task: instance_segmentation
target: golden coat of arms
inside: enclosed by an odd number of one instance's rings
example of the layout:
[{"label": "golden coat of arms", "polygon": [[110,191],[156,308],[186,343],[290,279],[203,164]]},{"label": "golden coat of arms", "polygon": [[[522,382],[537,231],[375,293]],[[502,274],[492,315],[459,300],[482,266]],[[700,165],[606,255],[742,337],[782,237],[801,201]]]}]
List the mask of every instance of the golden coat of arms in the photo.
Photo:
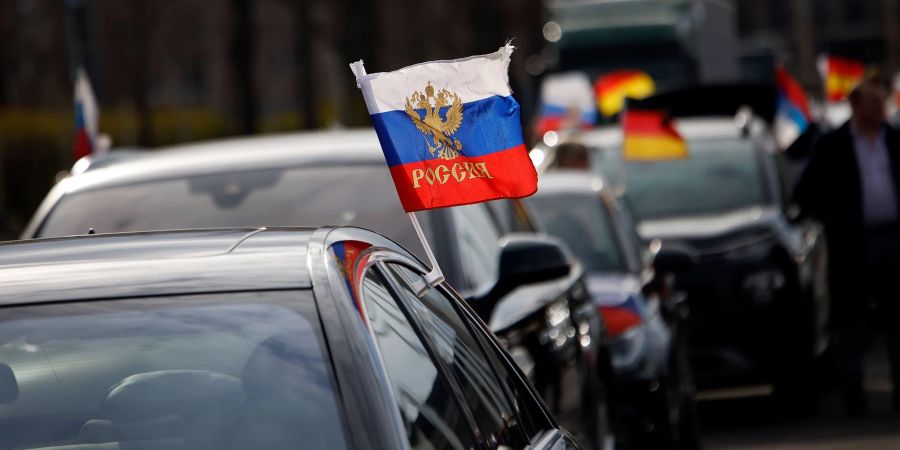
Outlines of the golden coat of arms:
[{"label": "golden coat of arms", "polygon": [[[424,134],[431,155],[446,160],[452,160],[459,156],[462,146],[458,139],[454,139],[452,135],[459,130],[463,119],[463,112],[462,103],[457,94],[445,89],[436,91],[429,81],[423,92],[414,91],[410,97],[406,99],[406,112],[418,130]],[[441,110],[449,105],[443,117],[441,117]],[[419,114],[418,110],[424,110],[424,117]]]}]

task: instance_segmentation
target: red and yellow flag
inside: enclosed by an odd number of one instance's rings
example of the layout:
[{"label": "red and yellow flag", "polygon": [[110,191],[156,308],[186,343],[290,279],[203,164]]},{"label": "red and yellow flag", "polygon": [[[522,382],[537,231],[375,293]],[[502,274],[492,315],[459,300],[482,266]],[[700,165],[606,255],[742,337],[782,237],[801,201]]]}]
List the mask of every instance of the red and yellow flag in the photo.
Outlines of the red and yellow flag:
[{"label": "red and yellow flag", "polygon": [[622,110],[626,98],[643,99],[655,93],[655,85],[652,79],[647,73],[637,70],[621,70],[606,74],[597,78],[594,84],[594,90],[600,112],[607,117],[613,116]]},{"label": "red and yellow flag", "polygon": [[826,96],[828,101],[835,102],[840,101],[847,97],[852,90],[862,81],[865,71],[865,67],[863,63],[859,61],[840,57],[828,56],[825,63],[825,74]]},{"label": "red and yellow flag", "polygon": [[648,161],[674,159],[683,159],[688,157],[688,151],[686,143],[674,127],[667,114],[660,110],[636,110],[630,109],[625,111],[622,117],[623,137],[623,158],[627,160]]}]

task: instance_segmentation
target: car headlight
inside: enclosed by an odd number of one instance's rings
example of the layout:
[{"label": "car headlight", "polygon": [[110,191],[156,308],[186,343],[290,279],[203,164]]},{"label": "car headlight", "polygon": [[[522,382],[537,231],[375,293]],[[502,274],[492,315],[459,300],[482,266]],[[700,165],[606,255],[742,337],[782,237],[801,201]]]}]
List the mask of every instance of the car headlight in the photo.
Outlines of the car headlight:
[{"label": "car headlight", "polygon": [[567,301],[565,299],[556,301],[548,306],[545,310],[545,320],[547,328],[542,332],[540,338],[542,344],[552,343],[555,348],[560,348],[564,346],[569,339],[575,336],[575,330],[570,321],[571,312]]},{"label": "car headlight", "polygon": [[761,305],[771,303],[775,297],[775,292],[783,288],[786,282],[784,274],[780,271],[773,269],[756,271],[748,275],[742,280],[741,285],[742,290],[747,297],[755,304]]},{"label": "car headlight", "polygon": [[632,372],[638,369],[643,361],[643,356],[645,352],[646,334],[642,326],[637,326],[629,329],[617,337],[611,340],[610,344],[611,356],[611,363],[615,371],[619,373],[625,373]]}]

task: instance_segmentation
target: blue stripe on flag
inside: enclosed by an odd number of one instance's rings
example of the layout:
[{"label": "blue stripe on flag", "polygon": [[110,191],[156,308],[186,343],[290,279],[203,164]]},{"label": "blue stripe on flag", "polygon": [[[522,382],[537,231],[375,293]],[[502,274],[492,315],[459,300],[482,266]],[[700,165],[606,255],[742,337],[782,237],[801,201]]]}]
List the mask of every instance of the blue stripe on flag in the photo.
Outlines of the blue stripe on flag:
[{"label": "blue stripe on flag", "polygon": [[779,113],[782,114],[796,124],[800,133],[804,132],[809,125],[807,119],[799,108],[788,100],[784,95],[779,96],[778,109]]},{"label": "blue stripe on flag", "polygon": [[[568,115],[568,109],[558,105],[544,103],[540,105],[540,117],[564,117]],[[582,123],[593,125],[597,123],[597,112],[593,109],[588,111],[581,111],[581,117]]]},{"label": "blue stripe on flag", "polygon": [[[459,140],[462,146],[462,155],[471,157],[480,156],[515,147],[523,144],[519,106],[512,96],[493,96],[485,99],[463,104],[463,119],[460,128],[451,138]],[[438,158],[429,152],[425,135],[417,129],[412,119],[402,109],[371,115],[373,123],[389,166],[393,166]],[[441,108],[441,117],[444,118],[449,107]],[[424,109],[418,109],[420,117],[424,116]]]}]

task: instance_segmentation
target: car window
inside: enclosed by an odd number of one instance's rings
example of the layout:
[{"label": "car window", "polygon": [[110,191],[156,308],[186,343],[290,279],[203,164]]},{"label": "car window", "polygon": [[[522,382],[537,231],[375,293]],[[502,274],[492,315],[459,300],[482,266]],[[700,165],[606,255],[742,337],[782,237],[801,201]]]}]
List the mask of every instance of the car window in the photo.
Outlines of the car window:
[{"label": "car window", "polygon": [[311,449],[346,449],[340,404],[316,311],[310,291],[282,291],[147,298],[4,307],[0,311],[0,449],[58,448],[137,448],[168,448],[221,449],[293,449],[298,441]]},{"label": "car window", "polygon": [[451,449],[457,450],[474,448],[474,440],[464,412],[456,402],[453,391],[441,375],[439,367],[432,358],[411,323],[378,274],[370,269],[364,279],[362,289],[367,315],[398,404],[410,444],[412,449],[433,450]]},{"label": "car window", "polygon": [[[160,179],[137,183],[105,187],[64,196],[41,225],[38,238],[85,234],[93,227],[98,233],[175,229],[221,227],[352,225],[376,230],[422,257],[422,247],[408,219],[402,209],[389,173],[381,162],[249,170]],[[430,229],[430,213],[424,212],[417,215],[427,233]]]},{"label": "car window", "polygon": [[484,203],[454,207],[449,209],[453,222],[455,238],[458,243],[462,274],[464,278],[463,288],[474,293],[483,293],[493,287],[497,280],[499,273],[499,263],[500,253],[499,240],[501,235]]},{"label": "car window", "polygon": [[401,294],[417,317],[425,334],[429,338],[437,353],[452,371],[458,381],[464,397],[477,422],[483,438],[492,445],[501,444],[518,449],[527,445],[527,436],[518,422],[517,411],[509,392],[498,377],[498,373],[484,353],[482,344],[453,305],[454,301],[435,288],[428,288],[421,297],[415,295],[412,285],[421,277],[408,268],[398,264],[388,264],[389,269],[397,281]]},{"label": "car window", "polygon": [[658,161],[630,161],[626,163],[627,179],[626,193],[640,221],[685,216],[719,214],[742,208],[772,204],[773,200],[763,168],[759,160],[752,139],[688,139],[689,157],[685,159]]},{"label": "car window", "polygon": [[625,272],[629,270],[628,266],[608,211],[599,197],[594,194],[563,194],[538,195],[528,200],[533,207],[547,232],[561,239],[581,261],[587,270],[593,272]]}]

